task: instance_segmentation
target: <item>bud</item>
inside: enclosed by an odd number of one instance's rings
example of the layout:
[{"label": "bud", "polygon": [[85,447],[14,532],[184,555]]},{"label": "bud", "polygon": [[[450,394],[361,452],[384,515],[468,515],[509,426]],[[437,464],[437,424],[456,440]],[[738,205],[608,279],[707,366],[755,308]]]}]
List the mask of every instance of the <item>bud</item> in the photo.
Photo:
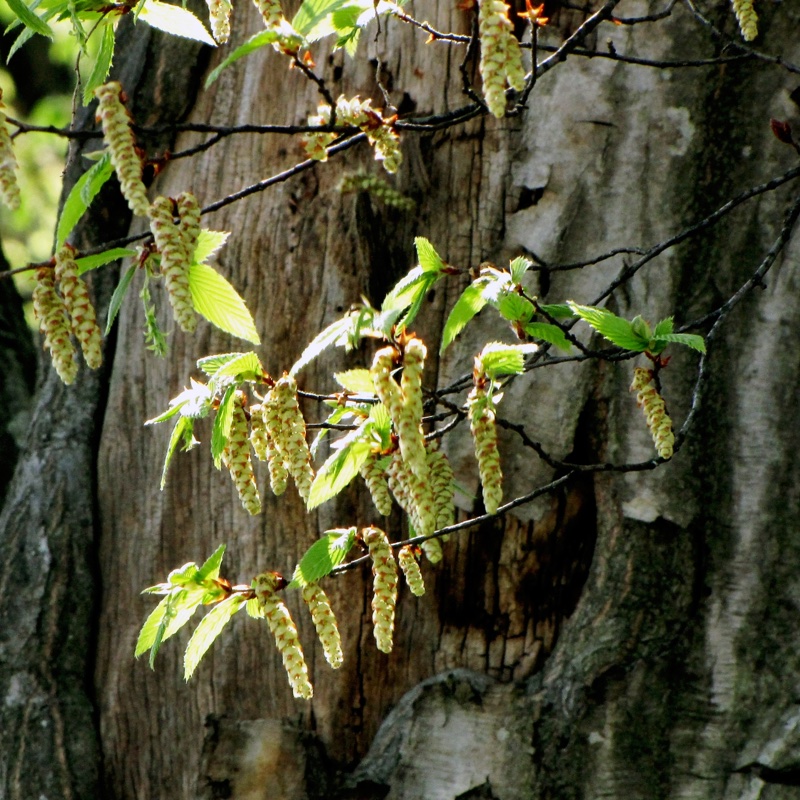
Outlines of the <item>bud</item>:
[{"label": "bud", "polygon": [[331,608],[329,600],[323,589],[317,583],[311,583],[302,588],[302,596],[309,609],[318,636],[323,647],[323,651],[326,659],[332,668],[337,669],[343,664],[343,655],[340,636],[336,620]]},{"label": "bud", "polygon": [[229,436],[222,455],[223,462],[230,472],[243,506],[252,515],[258,515],[262,509],[255,480],[250,453],[250,446],[247,421],[243,405],[243,397],[242,393],[237,393],[233,402],[233,414]]},{"label": "bud", "polygon": [[416,596],[422,596],[425,592],[425,587],[414,546],[410,545],[406,545],[401,547],[398,553],[398,561],[410,590]]},{"label": "bud", "polygon": [[308,671],[296,627],[286,606],[275,592],[284,581],[277,573],[268,572],[256,577],[253,582],[256,598],[268,623],[281,656],[295,697],[310,700],[314,692],[308,677]]},{"label": "bud", "polygon": [[634,377],[631,387],[631,391],[637,391],[637,404],[642,408],[658,454],[661,458],[669,459],[673,456],[674,435],[672,431],[672,422],[666,411],[666,403],[656,389],[653,370],[639,367],[634,370]]},{"label": "bud", "polygon": [[525,75],[519,43],[513,33],[512,25],[508,17],[509,5],[503,0],[481,0],[479,11],[479,31],[481,50],[479,69],[483,80],[483,92],[489,112],[501,119],[505,113],[506,103],[505,92],[506,82],[517,91],[522,91],[525,86]]},{"label": "bud", "polygon": [[64,302],[55,290],[55,279],[53,270],[46,268],[39,268],[36,273],[37,283],[33,292],[33,304],[35,317],[39,322],[39,327],[44,339],[43,347],[50,352],[53,365],[62,381],[68,385],[74,381],[78,368],[74,346],[70,337],[70,325]]},{"label": "bud", "polygon": [[5,113],[6,106],[2,101],[2,90],[0,90],[0,196],[7,207],[13,210],[19,208],[20,198],[20,192],[16,177],[17,164],[13,149],[13,145]]},{"label": "bud", "polygon": [[135,148],[135,140],[130,125],[130,118],[128,112],[121,99],[122,86],[117,82],[113,81],[96,88],[94,93],[99,102],[95,118],[101,123],[111,162],[116,172],[123,195],[134,214],[147,217],[148,211],[148,204],[145,187],[142,181],[142,162]]},{"label": "bud", "polygon": [[373,564],[373,598],[372,602],[374,633],[378,649],[385,653],[390,653],[393,646],[393,636],[398,577],[397,566],[385,533],[377,528],[370,527],[362,530],[361,536],[364,543],[368,548]]},{"label": "bud", "polygon": [[484,389],[475,385],[467,399],[468,412],[483,493],[484,506],[488,514],[495,514],[502,501],[502,479],[493,406]]},{"label": "bud", "polygon": [[74,259],[74,249],[66,243],[55,255],[55,277],[59,284],[65,308],[71,319],[72,330],[80,345],[87,365],[92,369],[98,369],[102,363],[102,335],[96,320],[95,309],[91,302],[86,285],[78,275],[78,267]]},{"label": "bud", "polygon": [[391,513],[392,501],[384,471],[379,465],[380,457],[379,453],[372,453],[360,468],[360,473],[368,488],[373,502],[378,512],[383,516],[387,516]]}]

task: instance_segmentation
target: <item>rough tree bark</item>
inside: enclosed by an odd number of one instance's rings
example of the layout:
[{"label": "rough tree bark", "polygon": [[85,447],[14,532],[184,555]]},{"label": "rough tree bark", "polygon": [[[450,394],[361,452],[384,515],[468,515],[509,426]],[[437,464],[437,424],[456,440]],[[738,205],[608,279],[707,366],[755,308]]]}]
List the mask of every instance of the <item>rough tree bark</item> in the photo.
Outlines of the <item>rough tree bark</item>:
[{"label": "rough tree bark", "polygon": [[[4,745],[2,778],[8,795],[138,798],[392,797],[401,798],[790,798],[800,782],[800,648],[792,633],[798,606],[798,438],[791,411],[800,368],[791,346],[798,331],[796,244],[791,243],[762,287],[736,308],[710,350],[711,375],[696,424],[677,459],[654,472],[589,474],[481,529],[452,537],[421,601],[400,592],[395,650],[387,657],[374,650],[369,616],[369,575],[354,572],[329,583],[346,646],[342,670],[328,671],[301,609],[294,606],[316,691],[312,704],[292,700],[277,655],[263,627],[237,617],[187,686],[182,680],[180,641],[164,645],[154,672],[131,661],[136,633],[152,602],[138,593],[187,560],[199,560],[227,540],[225,575],[241,581],[266,568],[289,574],[299,556],[326,527],[372,522],[368,503],[357,490],[307,516],[297,496],[265,500],[265,514],[252,520],[242,511],[227,475],[214,471],[205,447],[177,457],[163,493],[157,491],[167,431],[138,428],[185,385],[197,355],[240,347],[205,327],[193,338],[172,334],[170,358],[159,362],[144,351],[141,317],[132,305],[121,316],[106,404],[99,383],[56,394],[48,380],[36,411],[51,440],[84,441],[82,461],[67,469],[83,483],[64,494],[88,515],[79,528],[86,570],[68,573],[86,612],[48,623],[65,579],[63,563],[53,562],[51,582],[39,583],[33,567],[21,582],[38,588],[28,596],[3,594],[4,634],[26,644],[2,660],[50,658],[52,637],[73,635],[74,685],[94,666],[94,687],[80,699],[83,716],[65,719],[67,741],[92,741],[98,720],[104,789],[79,771],[63,790],[46,781],[53,737]],[[419,201],[418,213],[404,216],[338,190],[342,172],[372,167],[366,146],[219,212],[205,222],[234,232],[218,263],[255,310],[265,367],[275,374],[289,365],[310,338],[363,293],[375,302],[411,264],[413,235],[427,235],[449,262],[463,267],[531,251],[549,263],[566,263],[622,246],[648,246],[703,218],[735,193],[789,169],[795,154],[770,136],[768,118],[793,116],[796,79],[771,65],[742,62],[706,68],[659,70],[576,56],[541,78],[522,117],[497,122],[487,117],[423,137],[406,136],[398,187]],[[540,369],[511,385],[499,409],[557,456],[579,463],[644,461],[652,444],[629,391],[631,362]],[[749,277],[777,235],[793,184],[752,201],[719,224],[651,262],[613,303],[621,315],[693,319],[716,307]],[[368,35],[355,61],[338,54],[317,58],[334,94],[377,96],[376,58],[398,107],[434,114],[461,102],[460,52],[392,21],[376,42]],[[189,117],[223,124],[303,121],[317,101],[314,88],[271,52],[241,61],[195,101]],[[172,163],[156,188],[171,196],[190,188],[205,204],[298,161],[298,146],[286,138],[230,137],[200,158]],[[12,502],[26,495],[39,510],[40,526],[56,526],[51,482],[36,482],[28,460],[51,452],[38,473],[65,468],[37,426],[10,493],[2,534],[40,552],[38,533]],[[674,60],[710,52],[707,33],[682,9],[657,29],[603,28],[620,52]],[[538,294],[549,301],[591,301],[621,271],[620,257],[583,270],[540,274]],[[552,478],[551,470],[509,431],[501,440],[507,497],[523,494]],[[495,320],[486,315],[425,376],[431,386],[469,371],[475,346],[498,335]],[[762,9],[763,48],[798,62],[797,11],[786,4]],[[6,707],[52,713],[62,702],[52,677],[38,695],[22,681],[30,669],[20,667],[2,679]],[[690,403],[696,358],[679,353],[662,376],[672,415],[682,422]],[[417,330],[432,343],[462,285],[453,280],[433,297]],[[446,441],[460,484],[473,491],[478,483],[467,434]],[[466,16],[451,4],[437,3],[415,11],[439,30],[465,30]],[[177,63],[173,42],[153,54],[146,75],[193,69],[190,53]],[[128,91],[157,117],[168,93],[134,77]],[[303,373],[305,388],[327,390],[336,356]],[[103,413],[94,486],[90,420]],[[254,29],[255,13],[238,7],[234,39]],[[90,606],[90,573],[102,584],[100,608]],[[32,624],[15,622],[12,600],[30,610]],[[6,576],[25,562],[5,548]],[[627,16],[657,10],[632,1]],[[22,782],[23,763],[36,764],[29,783]],[[93,541],[100,545],[96,572],[91,571]],[[78,419],[74,391],[86,393]],[[563,13],[562,32],[576,21]]]}]

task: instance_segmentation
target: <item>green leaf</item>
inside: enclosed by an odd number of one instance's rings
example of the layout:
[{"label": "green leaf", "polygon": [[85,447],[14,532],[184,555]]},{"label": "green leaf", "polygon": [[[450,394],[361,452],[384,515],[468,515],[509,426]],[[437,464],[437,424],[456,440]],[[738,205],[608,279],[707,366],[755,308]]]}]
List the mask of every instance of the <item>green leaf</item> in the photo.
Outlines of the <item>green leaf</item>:
[{"label": "green leaf", "polygon": [[255,51],[265,46],[270,45],[278,39],[279,35],[275,30],[266,30],[258,33],[252,36],[244,43],[231,52],[208,76],[205,83],[205,89],[209,88],[218,78],[222,71],[233,63]]},{"label": "green leaf", "polygon": [[375,395],[375,390],[373,380],[369,369],[359,368],[333,374],[334,378],[345,390],[358,394]]},{"label": "green leaf", "polygon": [[351,0],[304,0],[291,22],[292,27],[302,36],[306,37],[310,41],[314,41],[327,35],[334,33],[334,27],[331,19],[325,19],[333,16],[333,12],[351,3]]},{"label": "green leaf", "polygon": [[500,314],[506,319],[512,322],[520,322],[525,323],[529,322],[535,311],[533,304],[529,300],[513,292],[505,294],[499,299],[497,307]]},{"label": "green leaf", "polygon": [[52,30],[49,25],[31,11],[31,9],[21,0],[7,0],[8,5],[17,18],[29,29],[33,32],[37,33],[52,39],[54,35]]},{"label": "green leaf", "polygon": [[664,346],[669,343],[682,344],[702,353],[706,352],[705,342],[702,336],[693,334],[670,333],[658,337],[654,337],[654,341],[658,343],[664,343]]},{"label": "green leaf", "polygon": [[108,316],[104,336],[108,335],[118,314],[126,294],[129,288],[137,268],[133,263],[126,271],[120,280],[112,295],[109,305]]},{"label": "green leaf", "polygon": [[218,368],[213,376],[218,379],[222,377],[233,377],[237,382],[246,381],[252,381],[261,379],[265,374],[263,367],[256,353],[254,352],[247,352],[239,355]]},{"label": "green leaf", "polygon": [[365,439],[366,423],[336,443],[342,447],[330,456],[317,473],[310,490],[307,508],[310,511],[335,496],[347,486],[359,472],[360,467],[365,463],[372,450],[372,443]]},{"label": "green leaf", "polygon": [[170,34],[198,41],[216,48],[216,43],[199,19],[187,9],[156,0],[147,0],[140,12],[139,17],[151,26]]},{"label": "green leaf", "polygon": [[196,311],[221,330],[256,344],[260,344],[260,339],[256,330],[254,321],[243,300],[230,283],[209,265],[195,263],[189,267],[189,282],[193,305]]},{"label": "green leaf", "polygon": [[451,344],[461,331],[474,316],[481,311],[487,302],[483,296],[484,283],[473,283],[465,289],[451,311],[445,324],[442,335],[441,354]]},{"label": "green leaf", "polygon": [[135,650],[135,657],[138,658],[152,647],[155,641],[157,632],[165,614],[170,597],[168,596],[162,599],[146,620],[140,631]]},{"label": "green leaf", "polygon": [[226,242],[231,232],[202,229],[199,233],[194,253],[192,259],[193,263],[203,263],[215,254]]},{"label": "green leaf", "polygon": [[144,424],[149,425],[158,424],[167,420],[179,414],[182,408],[186,403],[186,401],[175,403],[173,400],[168,410],[153,418],[146,420]]},{"label": "green leaf", "polygon": [[423,271],[428,272],[441,272],[444,268],[444,264],[440,256],[430,242],[425,237],[416,237],[415,242],[419,263]]},{"label": "green leaf", "polygon": [[57,233],[56,250],[61,247],[89,206],[96,195],[113,173],[113,169],[108,153],[104,153],[101,158],[76,181],[65,200],[57,226]]},{"label": "green leaf", "polygon": [[292,580],[288,587],[298,588],[317,581],[329,574],[337,566],[342,563],[354,544],[356,527],[346,529],[337,529],[328,531],[308,549],[295,569]]},{"label": "green leaf", "polygon": [[113,25],[108,21],[101,29],[101,42],[92,69],[84,87],[83,104],[88,105],[93,98],[95,88],[104,83],[109,72],[113,59],[115,39]]},{"label": "green leaf", "polygon": [[432,271],[427,272],[420,266],[412,269],[386,296],[381,308],[382,312],[399,309],[408,308],[405,314],[397,324],[398,328],[408,327],[416,316],[427,293],[444,273]]},{"label": "green leaf", "polygon": [[594,307],[580,305],[568,300],[569,306],[575,314],[585,321],[600,334],[614,344],[624,349],[636,352],[644,352],[647,348],[650,338],[644,338],[636,334],[633,328],[632,323],[619,317],[608,310]]},{"label": "green leaf", "polygon": [[197,581],[201,582],[209,580],[215,580],[218,578],[221,565],[226,548],[226,546],[223,542],[215,551],[203,564],[199,570],[197,576]]},{"label": "green leaf", "polygon": [[486,345],[481,352],[479,358],[482,371],[492,379],[496,378],[502,375],[517,374],[524,372],[525,356],[536,351],[537,346],[529,344],[525,345],[508,345],[503,343],[495,342]]},{"label": "green leaf", "polygon": [[235,393],[237,388],[235,384],[228,386],[218,408],[212,431],[211,450],[216,469],[220,468],[222,454],[229,437],[233,418]]},{"label": "green leaf", "polygon": [[193,590],[181,589],[167,596],[165,609],[155,633],[155,637],[150,649],[149,667],[153,669],[156,656],[161,644],[172,636],[187,623],[201,603],[204,592],[200,590]]},{"label": "green leaf", "polygon": [[649,341],[653,334],[648,322],[638,315],[631,321],[631,328],[636,336]]},{"label": "green leaf", "polygon": [[186,648],[184,659],[184,677],[188,682],[202,658],[235,613],[243,607],[246,601],[242,596],[234,594],[214,607],[202,620],[194,632]]},{"label": "green leaf", "polygon": [[219,370],[224,366],[246,354],[238,352],[223,354],[217,354],[201,358],[196,363],[198,368],[204,372],[210,377],[214,377]]},{"label": "green leaf", "polygon": [[572,318],[575,316],[569,305],[565,303],[566,304],[539,304],[539,309],[555,319],[567,319]]},{"label": "green leaf", "polygon": [[668,317],[657,323],[653,331],[653,337],[658,338],[673,333],[674,325],[674,317]]},{"label": "green leaf", "polygon": [[571,344],[567,339],[562,329],[556,325],[548,323],[539,323],[533,322],[524,326],[524,331],[531,337],[548,342],[565,351],[569,352],[571,348]]},{"label": "green leaf", "polygon": [[526,258],[519,256],[510,262],[509,268],[511,275],[511,279],[515,284],[519,284],[527,270],[532,266],[532,262]]},{"label": "green leaf", "polygon": [[314,359],[330,346],[338,344],[340,339],[345,336],[352,325],[352,320],[349,314],[330,324],[314,338],[310,344],[306,346],[298,360],[292,367],[289,374],[294,376]]},{"label": "green leaf", "polygon": [[82,257],[76,260],[79,275],[89,271],[121,259],[137,255],[137,251],[126,248],[113,248],[97,254]]},{"label": "green leaf", "polygon": [[193,420],[187,417],[181,416],[176,423],[169,442],[161,477],[160,490],[164,490],[169,465],[178,447],[182,445],[183,450],[189,450],[197,443],[193,435]]}]

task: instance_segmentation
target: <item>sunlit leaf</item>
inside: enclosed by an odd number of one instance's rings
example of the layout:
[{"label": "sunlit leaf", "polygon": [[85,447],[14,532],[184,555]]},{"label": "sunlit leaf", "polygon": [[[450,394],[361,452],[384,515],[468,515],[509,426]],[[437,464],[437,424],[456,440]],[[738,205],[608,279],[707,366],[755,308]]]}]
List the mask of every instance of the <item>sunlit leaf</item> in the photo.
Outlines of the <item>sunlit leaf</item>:
[{"label": "sunlit leaf", "polygon": [[372,443],[364,438],[365,434],[365,429],[363,425],[358,429],[350,433],[340,441],[342,445],[340,449],[332,454],[319,470],[311,486],[307,507],[309,511],[337,495],[343,489],[359,474],[359,470],[369,456],[372,450]]},{"label": "sunlit leaf", "polygon": [[487,304],[483,295],[484,283],[473,283],[468,286],[461,295],[451,311],[445,324],[442,335],[442,341],[440,352],[444,351],[454,340],[472,318]]},{"label": "sunlit leaf", "polygon": [[600,334],[614,344],[624,349],[636,352],[642,352],[647,349],[649,338],[645,338],[636,334],[633,328],[632,323],[619,317],[606,309],[580,305],[568,300],[568,305],[575,314],[585,321]]},{"label": "sunlit leaf", "polygon": [[164,489],[167,474],[170,463],[179,446],[185,450],[189,450],[197,443],[193,435],[193,421],[191,418],[180,416],[173,430],[168,446],[161,477],[160,490]]},{"label": "sunlit leaf", "polygon": [[370,371],[364,368],[359,368],[333,374],[335,379],[345,390],[358,394],[364,394],[371,395],[375,393],[375,389]]},{"label": "sunlit leaf", "polygon": [[153,27],[174,35],[199,41],[216,48],[216,43],[199,19],[189,10],[177,5],[173,5],[156,0],[148,0],[143,6],[139,15],[139,19],[143,20]]},{"label": "sunlit leaf", "polygon": [[657,323],[653,331],[653,337],[656,338],[662,337],[673,333],[674,327],[674,317],[668,317]]},{"label": "sunlit leaf", "polygon": [[202,229],[199,234],[192,259],[194,263],[204,263],[218,251],[226,242],[231,232]]},{"label": "sunlit leaf", "polygon": [[22,0],[7,0],[10,9],[25,26],[33,32],[37,33],[52,39],[54,34],[50,26],[35,14],[31,10]]},{"label": "sunlit leaf", "polygon": [[104,336],[108,335],[118,314],[126,294],[129,288],[136,271],[136,264],[130,266],[123,275],[113,293],[109,303],[108,316]]},{"label": "sunlit leaf", "polygon": [[532,262],[525,257],[519,256],[510,262],[509,268],[511,275],[511,279],[515,284],[519,284],[527,271],[532,266]]},{"label": "sunlit leaf", "polygon": [[264,370],[256,353],[252,352],[247,352],[239,355],[218,368],[214,374],[214,378],[229,377],[235,378],[238,381],[246,381],[257,380],[264,376]]},{"label": "sunlit leaf", "polygon": [[184,677],[188,682],[202,658],[215,640],[221,633],[234,614],[243,607],[245,600],[241,595],[234,594],[214,607],[201,621],[195,630],[187,646],[184,658]]},{"label": "sunlit leaf", "polygon": [[528,323],[536,310],[530,301],[516,293],[511,292],[504,295],[499,299],[497,307],[501,315],[506,319],[512,322]]},{"label": "sunlit leaf", "polygon": [[300,357],[292,367],[289,374],[294,376],[309,363],[329,347],[338,343],[341,337],[345,336],[347,332],[352,326],[353,322],[349,314],[333,322],[317,335],[303,351]]},{"label": "sunlit leaf", "polygon": [[486,345],[481,352],[479,359],[482,370],[491,378],[496,378],[502,375],[519,374],[524,371],[525,357],[538,349],[536,344],[509,345],[502,343],[494,342]]},{"label": "sunlit leaf", "polygon": [[327,575],[337,566],[342,563],[353,546],[355,540],[356,528],[340,529],[328,531],[308,549],[295,569],[292,580],[289,586],[293,588],[301,587],[310,583],[314,583]]},{"label": "sunlit leaf", "polygon": [[441,258],[431,243],[425,237],[415,237],[415,243],[419,264],[424,272],[439,272],[444,268],[444,264]]},{"label": "sunlit leaf", "polygon": [[334,12],[350,4],[353,0],[304,0],[291,22],[292,28],[311,42],[336,32],[331,17]]},{"label": "sunlit leaf", "polygon": [[216,469],[220,468],[222,454],[230,435],[230,431],[233,419],[236,384],[227,387],[216,414],[212,431],[211,451]]},{"label": "sunlit leaf", "polygon": [[108,264],[121,259],[131,257],[137,255],[136,251],[126,248],[113,248],[90,256],[86,256],[76,259],[76,263],[78,267],[78,274],[83,274],[88,271]]},{"label": "sunlit leaf", "polygon": [[548,323],[541,323],[534,322],[524,325],[524,331],[530,336],[545,341],[556,346],[565,351],[569,351],[571,346],[562,329],[556,325]]},{"label": "sunlit leaf", "polygon": [[101,42],[90,74],[86,80],[83,95],[83,104],[87,105],[93,98],[95,89],[104,83],[111,67],[114,51],[115,38],[113,25],[109,21],[101,27]]},{"label": "sunlit leaf", "polygon": [[568,304],[564,303],[565,304],[539,304],[539,309],[555,319],[567,319],[572,318],[576,315],[574,313]]},{"label": "sunlit leaf", "polygon": [[[705,342],[702,336],[693,334],[672,333],[654,337],[654,342],[665,345],[670,343],[681,344],[689,347],[699,352],[706,353],[706,347]],[[664,349],[662,348],[658,352]]]},{"label": "sunlit leaf", "polygon": [[203,564],[199,570],[197,576],[198,582],[209,580],[215,580],[218,578],[221,565],[226,548],[226,546],[223,542],[215,551]]},{"label": "sunlit leaf", "polygon": [[96,195],[113,173],[113,168],[107,153],[103,153],[101,158],[76,181],[65,200],[57,226],[56,237],[56,249],[61,247],[89,206]]},{"label": "sunlit leaf", "polygon": [[210,87],[217,79],[223,70],[240,59],[265,46],[270,45],[278,39],[278,33],[273,30],[266,30],[258,33],[252,36],[244,43],[231,52],[218,66],[214,68],[208,76],[205,83],[205,88]]}]

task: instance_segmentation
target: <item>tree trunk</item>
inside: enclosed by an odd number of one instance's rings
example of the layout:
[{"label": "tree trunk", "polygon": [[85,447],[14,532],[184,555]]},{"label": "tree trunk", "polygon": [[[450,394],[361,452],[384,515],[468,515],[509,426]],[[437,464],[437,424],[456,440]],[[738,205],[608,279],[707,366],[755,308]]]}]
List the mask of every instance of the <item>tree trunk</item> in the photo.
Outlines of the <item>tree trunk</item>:
[{"label": "tree trunk", "polygon": [[[587,471],[504,516],[450,538],[442,564],[424,569],[428,592],[421,600],[400,589],[394,651],[387,657],[374,648],[370,618],[371,575],[357,570],[326,582],[344,639],[345,663],[337,673],[328,668],[295,592],[286,597],[301,634],[315,689],[312,703],[292,699],[281,663],[264,625],[238,616],[186,685],[180,659],[188,631],[163,646],[153,671],[131,659],[138,630],[153,603],[139,592],[188,560],[200,561],[227,541],[223,575],[239,583],[268,568],[288,576],[302,553],[326,529],[378,521],[360,488],[308,515],[293,489],[278,500],[263,491],[264,513],[252,519],[241,509],[228,475],[214,470],[207,450],[210,426],[198,428],[204,446],[175,457],[164,492],[157,489],[169,431],[141,426],[183,388],[199,356],[243,347],[204,325],[193,339],[172,331],[168,359],[146,353],[141,312],[132,302],[121,313],[108,384],[84,378],[74,389],[56,391],[51,375],[40,395],[32,437],[4,511],[5,563],[31,594],[3,595],[2,620],[16,647],[4,642],[3,690],[14,731],[54,724],[54,735],[4,741],[2,778],[7,796],[100,796],[93,771],[53,784],[53,763],[67,775],[80,742],[92,753],[97,719],[105,794],[115,798],[499,798],[790,798],[800,782],[797,693],[800,653],[791,633],[798,603],[798,438],[790,413],[800,367],[791,347],[800,322],[795,296],[797,245],[790,241],[763,286],[732,311],[709,345],[708,376],[690,435],[674,460],[653,471]],[[795,154],[769,132],[769,117],[794,115],[792,73],[758,60],[665,70],[573,56],[540,78],[523,114],[499,122],[488,116],[426,135],[403,134],[405,162],[395,186],[418,202],[417,212],[400,212],[339,189],[343,173],[378,169],[366,144],[204,218],[204,226],[233,231],[218,265],[254,309],[265,368],[279,376],[317,332],[364,294],[374,303],[413,265],[412,238],[424,234],[449,263],[464,267],[530,253],[552,265],[584,260],[616,248],[646,248],[702,220],[734,195],[789,169]],[[558,459],[577,464],[645,462],[654,454],[644,420],[629,390],[632,361],[591,360],[534,370],[509,384],[498,412]],[[687,322],[715,309],[750,277],[778,235],[794,184],[757,197],[645,265],[609,304],[620,315]],[[436,115],[461,104],[461,51],[392,20],[364,35],[357,59],[314,52],[332,92],[379,99],[376,66],[400,109]],[[231,67],[193,103],[190,119],[220,124],[303,123],[318,101],[315,88],[275,53],[263,51]],[[303,157],[293,136],[230,136],[199,157],[170,163],[154,190],[172,196],[191,189],[204,205],[294,164]],[[470,372],[473,356],[486,341],[511,338],[487,310],[440,359],[434,355],[443,322],[467,277],[440,284],[415,326],[430,348],[426,385],[443,386]],[[596,38],[611,37],[617,52],[671,62],[709,53],[709,33],[682,7],[656,28],[603,25]],[[125,87],[151,121],[179,116],[159,75],[184,80],[181,102],[190,96],[199,61],[170,40]],[[638,256],[633,251],[580,270],[539,272],[534,292],[548,302],[591,302]],[[500,436],[506,499],[524,495],[553,479],[553,469],[508,428]],[[443,444],[456,470],[462,519],[481,511],[471,439],[464,423]],[[661,379],[672,417],[679,427],[691,408],[698,356],[677,350]],[[800,53],[791,33],[796,13],[786,5],[760,9],[763,49],[796,63]],[[364,364],[369,352],[325,357],[302,373],[302,389],[332,391],[331,371]],[[439,30],[468,31],[468,14],[442,2],[415,13]],[[237,7],[234,42],[257,30],[256,11]],[[581,20],[562,10],[547,35],[560,42]],[[49,558],[57,528],[82,558]],[[69,668],[57,666],[57,637],[75,642]],[[65,715],[70,690],[80,693],[78,716]],[[201,140],[185,134],[173,145],[176,152]],[[83,677],[94,666],[94,691],[85,696]],[[81,598],[79,614],[63,606],[63,597]],[[658,11],[632,2],[625,16]],[[103,593],[98,607],[91,604],[93,576]],[[307,418],[321,420],[325,409],[308,403]],[[719,24],[734,25],[727,8],[719,8]],[[389,521],[394,539],[401,534],[399,514]],[[61,695],[62,670],[72,682]]]}]

